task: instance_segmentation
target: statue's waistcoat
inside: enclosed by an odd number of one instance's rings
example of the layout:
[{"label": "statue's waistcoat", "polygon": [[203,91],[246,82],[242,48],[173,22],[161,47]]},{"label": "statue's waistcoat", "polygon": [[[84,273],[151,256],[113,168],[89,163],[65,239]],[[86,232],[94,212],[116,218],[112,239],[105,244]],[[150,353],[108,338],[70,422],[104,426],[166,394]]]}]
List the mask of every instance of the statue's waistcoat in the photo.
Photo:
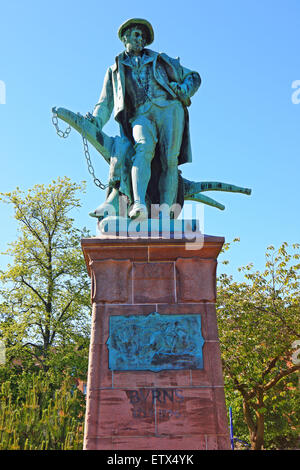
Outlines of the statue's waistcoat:
[{"label": "statue's waistcoat", "polygon": [[[127,57],[121,61],[124,66],[125,74],[125,81],[126,93],[129,99],[134,112],[137,112],[143,105],[143,113],[150,109],[152,103],[160,107],[164,107],[168,106],[169,102],[174,99],[166,89],[162,87],[154,77],[153,64],[154,58],[145,53],[142,57],[134,58]],[[161,76],[165,74],[166,83],[168,79],[167,75],[163,67],[157,64],[160,69]]]}]

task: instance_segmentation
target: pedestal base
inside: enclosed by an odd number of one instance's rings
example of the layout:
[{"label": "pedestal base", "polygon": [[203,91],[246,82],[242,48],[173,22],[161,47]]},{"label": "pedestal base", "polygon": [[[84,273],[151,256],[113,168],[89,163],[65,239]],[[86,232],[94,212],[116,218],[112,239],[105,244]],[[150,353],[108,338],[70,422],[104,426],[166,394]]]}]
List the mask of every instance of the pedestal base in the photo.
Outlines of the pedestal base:
[{"label": "pedestal base", "polygon": [[82,246],[92,282],[92,295],[93,311],[89,363],[84,449],[93,449],[122,450],[166,450],[229,449],[230,445],[215,308],[216,288],[216,260],[224,242],[224,238],[205,236],[201,248],[192,250],[187,248],[184,240],[112,238],[82,239]]}]

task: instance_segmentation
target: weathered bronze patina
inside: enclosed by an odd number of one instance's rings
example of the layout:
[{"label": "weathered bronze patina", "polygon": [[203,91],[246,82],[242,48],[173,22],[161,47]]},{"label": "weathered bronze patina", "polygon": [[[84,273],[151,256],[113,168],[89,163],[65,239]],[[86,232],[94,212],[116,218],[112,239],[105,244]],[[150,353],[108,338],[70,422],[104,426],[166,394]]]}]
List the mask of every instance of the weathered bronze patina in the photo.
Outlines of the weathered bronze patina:
[{"label": "weathered bronze patina", "polygon": [[[181,65],[178,58],[174,59],[163,53],[158,53],[145,47],[153,43],[154,35],[152,26],[146,19],[134,18],[127,21],[120,26],[118,34],[126,49],[116,57],[114,64],[107,69],[100,97],[92,114],[88,113],[85,117],[62,108],[53,108],[55,116],[65,120],[96,148],[110,165],[109,180],[106,201],[89,214],[102,220],[109,213],[112,206],[117,217],[120,213],[119,203],[120,195],[127,197],[127,217],[141,219],[151,217],[151,205],[163,205],[170,208],[176,204],[177,210],[175,217],[179,216],[178,208],[182,207],[185,200],[198,201],[224,210],[224,206],[213,199],[202,194],[205,191],[225,191],[251,194],[250,189],[220,182],[192,182],[183,178],[178,166],[192,161],[188,108],[191,104],[191,98],[199,88],[201,81],[199,73]],[[101,130],[113,114],[120,127],[120,136],[110,138]]]}]

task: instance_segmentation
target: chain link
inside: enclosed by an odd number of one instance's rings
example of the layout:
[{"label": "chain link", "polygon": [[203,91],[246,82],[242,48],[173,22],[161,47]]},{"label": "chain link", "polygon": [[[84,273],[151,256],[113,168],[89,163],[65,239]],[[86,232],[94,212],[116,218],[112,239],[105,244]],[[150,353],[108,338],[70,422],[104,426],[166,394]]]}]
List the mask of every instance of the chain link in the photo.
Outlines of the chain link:
[{"label": "chain link", "polygon": [[88,144],[85,132],[83,130],[82,135],[82,136],[84,152],[89,172],[93,178],[94,184],[101,189],[104,190],[109,186],[102,183],[96,176],[94,172],[94,169],[91,160],[89,151]]},{"label": "chain link", "polygon": [[59,137],[63,138],[67,138],[69,135],[71,131],[71,127],[69,126],[67,127],[65,131],[63,131],[60,129],[59,129],[57,113],[56,114],[53,110],[52,122],[54,126]]},{"label": "chain link", "polygon": [[[94,184],[101,189],[104,190],[109,186],[102,183],[96,176],[94,172],[94,169],[91,160],[86,135],[84,130],[82,133],[82,137],[85,157],[87,162],[88,170],[91,175],[93,178]],[[53,111],[52,122],[54,126],[59,137],[63,138],[67,138],[71,132],[71,128],[72,127],[68,126],[65,131],[63,131],[59,129],[57,112]]]}]

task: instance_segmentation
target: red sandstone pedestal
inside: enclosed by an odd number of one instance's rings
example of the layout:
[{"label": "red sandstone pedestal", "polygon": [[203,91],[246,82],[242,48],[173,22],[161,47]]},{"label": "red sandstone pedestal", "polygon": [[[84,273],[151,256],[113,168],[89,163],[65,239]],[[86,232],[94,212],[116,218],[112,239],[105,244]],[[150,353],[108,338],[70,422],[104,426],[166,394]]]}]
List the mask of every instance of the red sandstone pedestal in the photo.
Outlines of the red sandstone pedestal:
[{"label": "red sandstone pedestal", "polygon": [[[203,246],[199,249],[186,249],[185,240],[166,239],[94,238],[81,240],[87,266],[92,282],[91,292],[93,309],[88,378],[84,450],[197,450],[230,449],[230,445],[215,307],[216,293],[216,275],[217,257],[224,242],[222,237],[204,236]],[[150,371],[146,370],[123,370],[115,371],[109,369],[109,351],[106,343],[109,337],[109,322],[111,316],[149,315],[154,312],[164,315],[181,315],[194,314],[201,315],[202,335],[204,339],[203,354],[203,369]]]}]

